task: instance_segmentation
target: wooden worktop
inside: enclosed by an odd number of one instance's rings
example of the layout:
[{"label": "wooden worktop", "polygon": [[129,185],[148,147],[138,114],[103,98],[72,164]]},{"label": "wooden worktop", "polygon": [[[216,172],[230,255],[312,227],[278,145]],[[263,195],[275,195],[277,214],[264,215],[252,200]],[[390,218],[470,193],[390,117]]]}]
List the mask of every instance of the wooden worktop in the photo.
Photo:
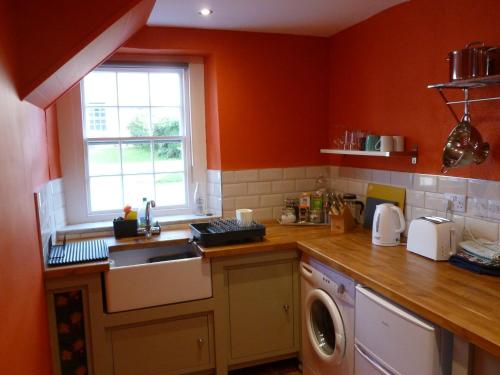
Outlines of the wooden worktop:
[{"label": "wooden worktop", "polygon": [[258,241],[224,246],[204,247],[199,247],[203,255],[210,258],[215,257],[229,256],[260,252],[265,252],[279,250],[297,249],[297,241],[319,238],[327,236],[331,236],[330,226],[283,226],[273,222],[269,223],[265,223],[266,227],[266,235],[263,241]]},{"label": "wooden worktop", "polygon": [[[263,241],[215,247],[201,248],[203,255],[210,258],[283,250],[291,250],[299,248],[303,253],[316,259],[347,275],[421,316],[449,330],[491,353],[500,357],[500,278],[480,275],[455,267],[446,262],[436,262],[409,252],[403,247],[382,247],[371,244],[371,232],[359,229],[352,233],[340,235],[332,235],[328,226],[313,226],[307,227],[283,226],[273,223],[266,223],[266,237]],[[164,231],[151,239],[139,238],[130,238],[119,240],[112,238],[104,238],[112,251],[171,243],[186,242],[190,237],[190,231],[186,229]],[[46,268],[45,278],[62,277],[94,272],[101,272],[110,268],[107,261],[70,266]]]},{"label": "wooden worktop", "polygon": [[367,286],[421,316],[455,333],[496,356],[500,356],[500,278],[491,276],[479,275],[456,267],[446,262],[436,262],[409,252],[403,246],[391,247],[376,246],[371,244],[371,231],[361,231],[338,236],[299,241],[298,246],[304,253],[351,277],[358,282]]}]

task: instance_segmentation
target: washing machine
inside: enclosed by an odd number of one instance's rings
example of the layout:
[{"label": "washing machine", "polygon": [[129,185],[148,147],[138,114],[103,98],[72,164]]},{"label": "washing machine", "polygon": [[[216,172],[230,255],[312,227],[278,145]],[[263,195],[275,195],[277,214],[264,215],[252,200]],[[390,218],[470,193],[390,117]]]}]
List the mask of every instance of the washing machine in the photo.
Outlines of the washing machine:
[{"label": "washing machine", "polygon": [[353,280],[342,274],[307,256],[303,256],[300,263],[301,283],[302,331],[302,366],[304,375],[354,375],[354,330],[355,308],[355,284]]}]

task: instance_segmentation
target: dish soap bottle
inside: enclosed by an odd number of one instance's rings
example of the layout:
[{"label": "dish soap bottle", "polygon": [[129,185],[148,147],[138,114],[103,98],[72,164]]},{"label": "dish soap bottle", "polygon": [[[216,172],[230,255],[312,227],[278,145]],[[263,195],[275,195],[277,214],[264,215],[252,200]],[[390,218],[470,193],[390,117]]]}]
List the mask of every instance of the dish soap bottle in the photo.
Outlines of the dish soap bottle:
[{"label": "dish soap bottle", "polygon": [[143,228],[145,227],[146,217],[146,211],[147,197],[143,197],[142,199],[142,203],[139,205],[138,212],[138,218],[137,216],[138,222],[138,227]]},{"label": "dish soap bottle", "polygon": [[202,195],[199,183],[197,182],[195,187],[194,194],[194,200],[193,198],[194,204],[194,211],[195,215],[199,216],[203,216],[204,214],[204,199]]}]

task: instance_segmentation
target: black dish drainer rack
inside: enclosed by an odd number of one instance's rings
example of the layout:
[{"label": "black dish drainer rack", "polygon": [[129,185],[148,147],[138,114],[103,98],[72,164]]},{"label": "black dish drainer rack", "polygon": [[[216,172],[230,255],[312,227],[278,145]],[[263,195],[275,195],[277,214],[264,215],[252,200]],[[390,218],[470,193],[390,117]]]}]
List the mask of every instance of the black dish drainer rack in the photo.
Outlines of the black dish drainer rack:
[{"label": "black dish drainer rack", "polygon": [[198,244],[205,247],[214,246],[218,246],[259,240],[263,241],[264,237],[266,233],[264,225],[254,221],[249,225],[242,225],[235,219],[214,219],[209,222],[203,223],[194,223],[189,225],[193,236],[193,240]]}]

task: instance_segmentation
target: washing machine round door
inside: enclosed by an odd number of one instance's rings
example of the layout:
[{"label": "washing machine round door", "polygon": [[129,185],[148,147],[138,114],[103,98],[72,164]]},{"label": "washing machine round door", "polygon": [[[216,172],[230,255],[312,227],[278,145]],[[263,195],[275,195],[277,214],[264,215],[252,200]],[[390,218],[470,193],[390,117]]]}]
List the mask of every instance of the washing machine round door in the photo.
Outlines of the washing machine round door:
[{"label": "washing machine round door", "polygon": [[337,365],[341,363],[344,357],[346,344],[344,324],[343,323],[341,314],[336,304],[330,296],[322,290],[318,289],[313,289],[306,297],[306,305],[305,318],[309,341],[313,349],[322,361],[326,363]]}]

